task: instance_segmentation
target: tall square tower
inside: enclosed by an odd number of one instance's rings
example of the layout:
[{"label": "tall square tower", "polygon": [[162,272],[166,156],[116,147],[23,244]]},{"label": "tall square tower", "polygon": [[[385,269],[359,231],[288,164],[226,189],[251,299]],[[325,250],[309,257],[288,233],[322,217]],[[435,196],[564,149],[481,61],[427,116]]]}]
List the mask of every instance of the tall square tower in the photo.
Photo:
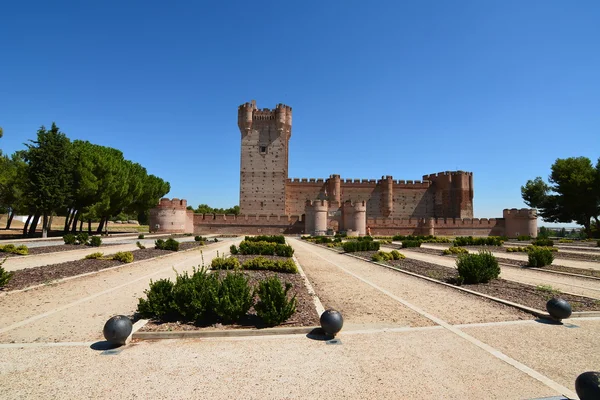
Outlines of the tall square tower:
[{"label": "tall square tower", "polygon": [[257,109],[255,100],[238,107],[238,124],[241,134],[240,196],[240,214],[285,214],[286,190],[286,184],[288,177],[288,164],[289,140],[291,136],[292,114],[292,108],[282,104],[278,104],[275,109]]}]

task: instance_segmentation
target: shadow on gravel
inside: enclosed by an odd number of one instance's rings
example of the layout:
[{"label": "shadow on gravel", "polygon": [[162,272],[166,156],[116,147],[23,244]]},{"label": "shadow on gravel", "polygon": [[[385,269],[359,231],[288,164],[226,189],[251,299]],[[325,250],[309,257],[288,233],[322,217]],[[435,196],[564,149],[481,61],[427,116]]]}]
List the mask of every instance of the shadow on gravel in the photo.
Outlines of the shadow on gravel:
[{"label": "shadow on gravel", "polygon": [[114,349],[120,347],[121,345],[111,343],[107,341],[100,341],[92,344],[90,347],[93,350],[100,351],[104,351]]},{"label": "shadow on gravel", "polygon": [[333,339],[334,337],[325,333],[322,328],[316,328],[309,332],[306,336],[306,337],[313,340],[322,341],[328,341]]}]

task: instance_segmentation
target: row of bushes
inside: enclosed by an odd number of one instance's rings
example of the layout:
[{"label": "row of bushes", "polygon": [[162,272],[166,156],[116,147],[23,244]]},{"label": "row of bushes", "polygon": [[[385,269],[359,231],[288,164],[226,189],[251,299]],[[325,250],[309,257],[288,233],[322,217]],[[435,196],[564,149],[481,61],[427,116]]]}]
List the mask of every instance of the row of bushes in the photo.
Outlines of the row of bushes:
[{"label": "row of bushes", "polygon": [[174,251],[178,251],[179,249],[180,243],[176,240],[172,238],[170,238],[166,240],[166,241],[162,239],[157,239],[155,242],[155,249],[164,250]]},{"label": "row of bushes", "polygon": [[557,242],[562,243],[574,243],[574,240],[570,239],[559,239],[559,241]]},{"label": "row of bushes", "polygon": [[113,257],[104,257],[103,252],[96,252],[87,255],[84,259],[97,259],[114,260],[119,261],[125,263],[130,263],[134,261],[134,256],[132,252],[118,252],[111,256]]},{"label": "row of bushes", "polygon": [[475,238],[471,236],[465,237],[458,237],[453,241],[453,245],[458,247],[461,246],[477,246],[481,245],[496,246],[502,246],[504,242],[503,238],[495,236],[483,237],[477,237]]},{"label": "row of bushes", "polygon": [[346,252],[370,251],[378,251],[380,248],[380,243],[377,241],[372,241],[364,240],[360,241],[358,240],[348,241],[342,244],[343,250]]},{"label": "row of bushes", "polygon": [[418,240],[424,243],[449,243],[452,241],[448,238],[444,237],[438,237],[431,235],[395,235],[391,240],[398,241],[402,241],[409,240],[411,241]]},{"label": "row of bushes", "polygon": [[265,242],[281,244],[285,244],[285,237],[282,235],[261,235],[257,236],[247,236],[245,237],[245,241],[254,242]]},{"label": "row of bushes", "polygon": [[285,257],[292,257],[294,253],[294,249],[288,245],[271,242],[261,241],[256,242],[244,240],[240,244],[238,248],[234,245],[230,246],[230,250],[231,254],[254,255],[275,255]]},{"label": "row of bushes", "polygon": [[452,255],[467,254],[470,252],[466,249],[461,247],[452,246],[448,249],[443,250],[443,255]]},{"label": "row of bushes", "polygon": [[5,245],[0,245],[0,252],[21,255],[28,255],[28,247],[24,245],[15,246],[14,244],[7,244]]},{"label": "row of bushes", "polygon": [[[186,272],[177,276],[175,282],[165,279],[150,283],[150,289],[145,291],[147,299],[140,298],[137,310],[142,318],[154,318],[164,321],[176,321],[202,323],[211,323],[215,321],[226,323],[231,323],[240,321],[253,305],[258,316],[269,326],[275,326],[285,321],[296,311],[297,301],[295,295],[289,300],[288,293],[292,285],[288,283],[284,284],[276,277],[271,277],[260,282],[254,290],[249,283],[248,278],[237,272],[228,272],[222,280],[215,274],[210,274],[203,268],[199,270],[194,269],[191,276]],[[255,297],[259,298],[255,304]]]},{"label": "row of bushes", "polygon": [[529,245],[530,246],[520,247],[507,247],[506,250],[508,252],[527,252],[538,249],[545,249],[552,252],[557,252],[560,250],[554,247],[539,246]]},{"label": "row of bushes", "polygon": [[233,257],[226,258],[222,257],[217,257],[212,260],[211,265],[211,269],[218,270],[224,269],[227,270],[237,270],[241,269],[248,270],[265,270],[288,273],[297,273],[298,270],[296,265],[292,259],[284,260],[273,260],[260,256],[255,258],[248,260],[241,264],[237,258]]},{"label": "row of bushes", "polygon": [[402,248],[410,248],[421,247],[421,244],[424,243],[420,240],[403,240],[402,243]]},{"label": "row of bushes", "polygon": [[407,258],[402,254],[396,250],[392,250],[391,252],[378,251],[378,252],[372,255],[371,259],[372,261],[381,262],[393,260],[399,260]]},{"label": "row of bushes", "polygon": [[532,239],[531,236],[527,235],[519,235],[517,238],[518,241],[528,241]]},{"label": "row of bushes", "polygon": [[97,236],[93,236],[90,238],[89,234],[85,232],[81,232],[76,235],[72,234],[67,234],[63,236],[63,240],[65,244],[72,245],[89,245],[93,247],[100,247],[102,243],[101,237]]},{"label": "row of bushes", "polygon": [[532,240],[532,245],[537,246],[554,246],[554,241],[550,239],[549,239],[540,238],[533,241]]}]

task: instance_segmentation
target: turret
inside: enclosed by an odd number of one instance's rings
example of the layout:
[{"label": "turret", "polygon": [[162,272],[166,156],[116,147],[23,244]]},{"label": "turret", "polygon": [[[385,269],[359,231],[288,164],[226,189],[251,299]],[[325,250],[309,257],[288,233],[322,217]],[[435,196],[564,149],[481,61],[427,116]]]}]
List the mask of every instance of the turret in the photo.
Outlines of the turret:
[{"label": "turret", "polygon": [[171,200],[167,198],[162,198],[157,206],[149,210],[149,228],[150,232],[181,233],[189,233],[193,232],[193,226],[191,223],[193,219],[193,212],[188,214],[187,205],[187,201],[183,199],[174,198]]},{"label": "turret", "polygon": [[340,175],[331,175],[327,181],[327,189],[328,193],[329,201],[333,203],[337,203],[337,206],[339,206],[341,197],[341,182]]},{"label": "turret", "polygon": [[381,196],[380,205],[383,216],[388,217],[392,214],[393,210],[393,180],[392,176],[385,176],[378,182],[381,186],[382,195]]},{"label": "turret", "polygon": [[537,237],[537,211],[534,209],[518,209],[515,208],[511,209],[503,209],[503,217],[505,220],[505,236],[511,238],[515,238],[522,235],[534,237]]},{"label": "turret", "polygon": [[349,200],[343,203],[342,212],[343,230],[349,230],[356,231],[360,235],[366,235],[366,202],[364,201],[353,203]]},{"label": "turret", "polygon": [[238,126],[242,135],[242,137],[252,129],[253,115],[254,110],[256,110],[256,104],[255,99],[251,101],[239,106],[238,109]]},{"label": "turret", "polygon": [[327,200],[318,200],[312,201],[308,200],[305,204],[305,232],[312,235],[323,235],[327,233],[328,213],[328,208],[329,208]]}]

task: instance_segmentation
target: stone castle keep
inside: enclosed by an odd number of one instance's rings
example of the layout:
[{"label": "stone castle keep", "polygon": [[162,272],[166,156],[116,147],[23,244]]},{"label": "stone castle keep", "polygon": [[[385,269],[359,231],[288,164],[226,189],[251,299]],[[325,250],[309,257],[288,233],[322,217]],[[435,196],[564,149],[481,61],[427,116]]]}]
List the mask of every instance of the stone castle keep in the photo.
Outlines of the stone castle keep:
[{"label": "stone castle keep", "polygon": [[324,234],[329,231],[344,231],[351,235],[365,235],[368,227],[373,235],[415,234],[432,235],[505,235],[511,237],[522,235],[537,236],[537,217],[534,209],[504,209],[502,218],[484,219],[473,219],[473,176],[471,172],[449,171],[425,175],[421,181],[394,180],[390,175],[377,179],[343,179],[337,174],[325,179],[288,179],[289,144],[292,128],[292,108],[279,103],[275,109],[258,109],[254,100],[238,107],[238,124],[241,134],[240,193],[240,215],[195,214],[187,208],[187,200],[173,199],[162,199],[157,207],[150,211],[150,230],[154,232],[182,232],[199,234],[222,233],[249,234]]}]

